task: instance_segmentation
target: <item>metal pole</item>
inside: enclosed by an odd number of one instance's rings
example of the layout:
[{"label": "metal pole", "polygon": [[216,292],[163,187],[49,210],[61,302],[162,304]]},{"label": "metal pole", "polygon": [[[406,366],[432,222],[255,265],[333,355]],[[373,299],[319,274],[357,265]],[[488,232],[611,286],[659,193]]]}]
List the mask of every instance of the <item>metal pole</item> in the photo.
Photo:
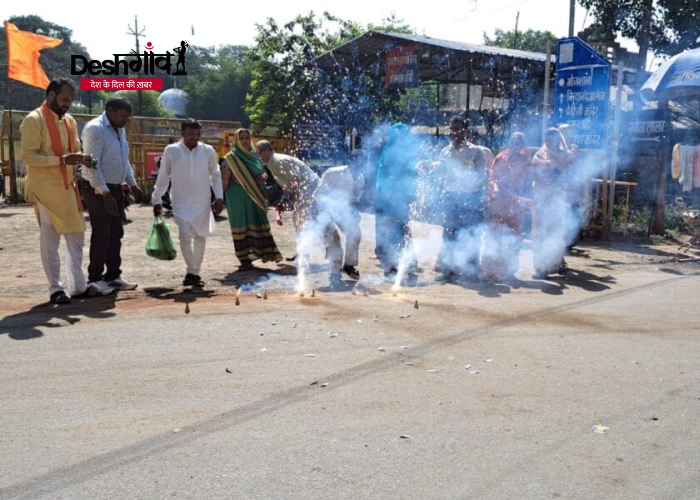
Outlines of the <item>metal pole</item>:
[{"label": "metal pole", "polygon": [[[439,115],[440,107],[440,85],[441,84],[437,83],[436,92],[436,101],[437,115]],[[436,140],[439,141],[440,129],[440,123],[438,120],[436,123]]]},{"label": "metal pole", "polygon": [[546,44],[546,52],[545,75],[544,90],[543,101],[542,132],[542,142],[544,138],[545,131],[548,126],[549,96],[550,64],[551,66],[551,41],[548,40]]},{"label": "metal pole", "polygon": [[568,36],[573,38],[574,34],[574,26],[575,12],[576,0],[570,0],[569,26],[569,31]]},{"label": "metal pole", "polygon": [[621,104],[624,79],[624,64],[618,63],[617,85],[616,98],[616,103],[614,115],[612,145],[612,154],[609,181],[610,181],[607,211],[606,216],[607,220],[603,225],[605,230],[609,232],[613,231],[613,220],[614,198],[616,176],[616,172],[618,164],[619,136],[620,136],[620,124],[622,108]]},{"label": "metal pole", "polygon": [[13,121],[11,99],[11,85],[9,77],[8,79],[8,98],[7,102],[8,108],[9,130],[9,139],[8,143],[9,147],[10,177],[10,191],[11,203],[15,205],[18,204],[19,195],[17,185],[17,176],[15,162],[14,139]]},{"label": "metal pole", "polygon": [[[136,44],[136,53],[137,57],[140,57],[140,50],[139,37],[144,36],[145,26],[143,30],[139,31],[138,27],[138,23],[137,16],[135,16],[135,28],[132,30],[130,26],[128,26],[129,30],[128,34],[134,35]],[[137,89],[138,105],[138,115],[141,116],[142,114],[142,91]]]}]

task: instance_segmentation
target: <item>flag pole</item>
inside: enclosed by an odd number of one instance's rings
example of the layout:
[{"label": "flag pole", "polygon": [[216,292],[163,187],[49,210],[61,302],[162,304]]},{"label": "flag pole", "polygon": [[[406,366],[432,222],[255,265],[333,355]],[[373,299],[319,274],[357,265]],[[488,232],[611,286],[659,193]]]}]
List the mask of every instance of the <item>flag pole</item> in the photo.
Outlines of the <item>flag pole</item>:
[{"label": "flag pole", "polygon": [[11,97],[11,81],[8,77],[8,96],[7,100],[8,108],[9,130],[9,152],[10,174],[10,195],[12,204],[18,204],[17,179],[15,164],[14,139],[13,124]]},{"label": "flag pole", "polygon": [[11,203],[16,205],[18,203],[17,182],[15,164],[14,139],[13,123],[11,97],[11,79],[9,76],[9,70],[11,58],[10,53],[9,33],[8,26],[8,21],[4,21],[4,25],[6,37],[8,72],[7,102],[9,125],[9,150],[10,176],[10,191]]}]

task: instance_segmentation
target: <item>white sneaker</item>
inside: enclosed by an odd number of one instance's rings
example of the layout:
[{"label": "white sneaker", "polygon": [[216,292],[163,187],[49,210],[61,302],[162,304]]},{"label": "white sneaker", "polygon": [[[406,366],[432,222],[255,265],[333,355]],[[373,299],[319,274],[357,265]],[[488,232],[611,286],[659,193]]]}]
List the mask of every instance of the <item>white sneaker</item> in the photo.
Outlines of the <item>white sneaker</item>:
[{"label": "white sneaker", "polygon": [[129,282],[121,277],[109,282],[108,286],[118,291],[133,290],[137,288],[138,284]]},{"label": "white sneaker", "polygon": [[85,294],[89,296],[105,296],[110,295],[116,292],[116,290],[110,286],[104,281],[89,282]]}]

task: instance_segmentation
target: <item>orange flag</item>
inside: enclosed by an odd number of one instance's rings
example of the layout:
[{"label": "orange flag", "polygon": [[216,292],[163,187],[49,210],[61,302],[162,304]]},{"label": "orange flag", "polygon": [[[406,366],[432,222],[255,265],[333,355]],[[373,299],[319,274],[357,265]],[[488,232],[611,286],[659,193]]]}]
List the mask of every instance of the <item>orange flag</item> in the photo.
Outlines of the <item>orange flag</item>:
[{"label": "orange flag", "polygon": [[5,21],[5,27],[7,39],[8,67],[8,77],[36,87],[46,89],[50,81],[39,62],[40,50],[58,46],[63,40],[19,30],[13,23]]}]

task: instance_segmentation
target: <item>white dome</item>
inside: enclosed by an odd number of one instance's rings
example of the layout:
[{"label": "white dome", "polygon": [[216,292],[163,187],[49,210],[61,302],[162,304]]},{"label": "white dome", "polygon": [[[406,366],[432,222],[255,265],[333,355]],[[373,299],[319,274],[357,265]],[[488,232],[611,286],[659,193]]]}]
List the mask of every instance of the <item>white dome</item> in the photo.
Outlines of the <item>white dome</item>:
[{"label": "white dome", "polygon": [[162,92],[159,96],[159,100],[165,109],[175,114],[175,116],[182,117],[186,116],[186,105],[188,98],[187,94],[182,89],[172,88]]}]

